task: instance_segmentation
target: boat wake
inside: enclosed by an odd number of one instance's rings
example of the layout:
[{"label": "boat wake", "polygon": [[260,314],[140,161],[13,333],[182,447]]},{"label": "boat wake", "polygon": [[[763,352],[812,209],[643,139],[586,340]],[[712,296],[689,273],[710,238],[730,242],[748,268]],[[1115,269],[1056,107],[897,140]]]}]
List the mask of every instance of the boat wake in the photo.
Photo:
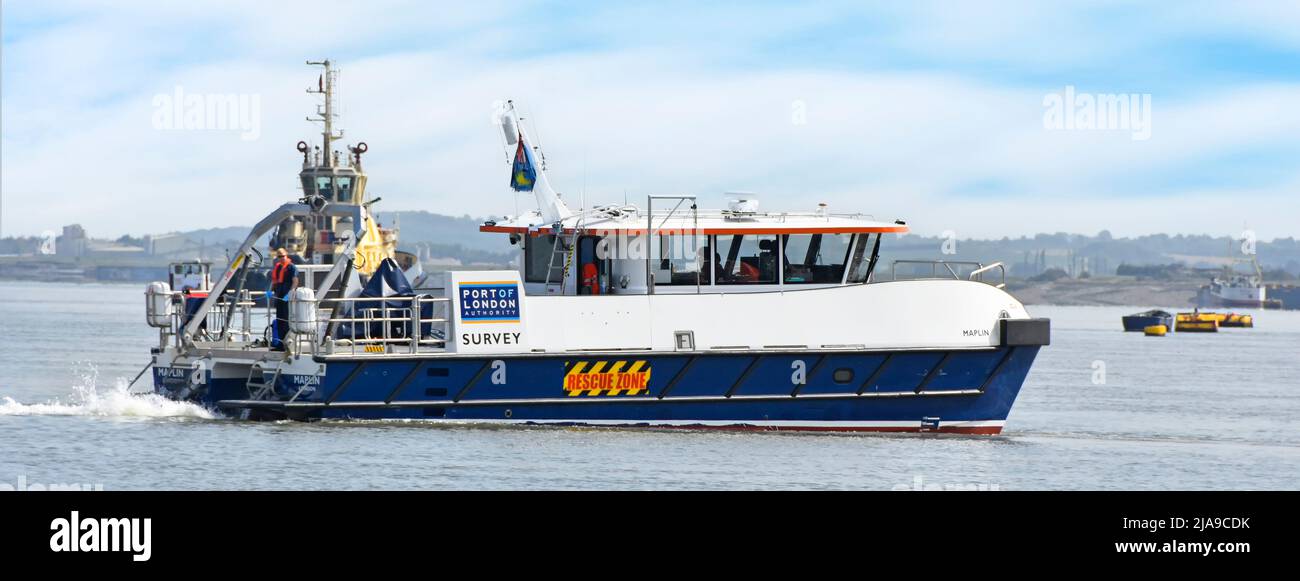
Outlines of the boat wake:
[{"label": "boat wake", "polygon": [[216,419],[217,415],[203,407],[189,402],[179,402],[151,393],[130,393],[126,378],[116,378],[111,387],[98,388],[98,370],[91,366],[88,372],[83,373],[79,384],[73,386],[71,396],[66,399],[57,398],[43,403],[25,404],[8,397],[0,398],[0,416],[71,416]]}]

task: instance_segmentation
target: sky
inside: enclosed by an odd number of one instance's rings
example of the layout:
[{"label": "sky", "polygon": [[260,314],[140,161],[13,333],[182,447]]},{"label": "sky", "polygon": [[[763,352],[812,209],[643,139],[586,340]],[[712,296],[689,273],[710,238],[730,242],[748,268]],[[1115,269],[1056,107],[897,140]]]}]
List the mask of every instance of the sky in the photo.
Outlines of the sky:
[{"label": "sky", "polygon": [[[97,238],[251,224],[280,204],[297,198],[298,140],[319,143],[319,128],[306,120],[318,101],[304,90],[316,84],[318,71],[303,62],[330,58],[340,66],[341,119],[346,143],[367,142],[366,169],[381,211],[422,210],[452,215],[503,216],[532,205],[509,189],[509,156],[491,119],[494,103],[513,98],[545,154],[550,181],[572,204],[645,203],[645,195],[695,194],[705,207],[724,207],[728,192],[756,193],[764,210],[810,210],[825,202],[833,210],[907,221],[915,233],[976,238],[1016,237],[1040,232],[1238,235],[1247,228],[1261,241],[1300,235],[1300,6],[1292,2],[834,2],[474,3],[191,0],[184,2],[5,0],[0,6],[0,145],[1,235],[37,235],[76,222]],[[242,96],[250,124],[238,129],[201,115],[191,124],[161,117],[177,93],[196,99]]]}]

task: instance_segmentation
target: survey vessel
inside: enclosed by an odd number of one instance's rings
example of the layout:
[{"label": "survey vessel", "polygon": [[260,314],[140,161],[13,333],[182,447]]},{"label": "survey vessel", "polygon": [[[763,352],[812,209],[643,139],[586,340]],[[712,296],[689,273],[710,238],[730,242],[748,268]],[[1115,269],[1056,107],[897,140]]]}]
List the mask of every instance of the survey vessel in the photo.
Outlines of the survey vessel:
[{"label": "survey vessel", "polygon": [[[550,185],[544,159],[511,101],[496,111],[514,191],[532,192],[536,208],[481,224],[482,235],[495,236],[520,259],[514,270],[448,272],[414,285],[396,262],[384,257],[365,270],[359,249],[373,237],[360,198],[321,194],[281,205],[258,223],[195,309],[182,309],[178,290],[153,282],[146,292],[147,320],[160,331],[151,362],[156,393],[205,404],[232,416],[253,419],[412,419],[446,422],[750,429],[999,433],[1041,347],[1049,344],[1050,321],[1033,317],[1005,288],[1003,264],[925,261],[928,274],[915,275],[916,260],[882,265],[882,247],[909,227],[904,221],[831,211],[825,204],[803,211],[769,211],[751,194],[733,194],[724,209],[703,210],[694,195],[650,195],[642,205],[622,203],[574,207]],[[321,240],[320,225],[331,226],[329,251],[318,253],[291,297],[286,351],[271,350],[264,338],[271,311],[237,283],[260,241],[288,219],[303,225],[305,239]]]}]

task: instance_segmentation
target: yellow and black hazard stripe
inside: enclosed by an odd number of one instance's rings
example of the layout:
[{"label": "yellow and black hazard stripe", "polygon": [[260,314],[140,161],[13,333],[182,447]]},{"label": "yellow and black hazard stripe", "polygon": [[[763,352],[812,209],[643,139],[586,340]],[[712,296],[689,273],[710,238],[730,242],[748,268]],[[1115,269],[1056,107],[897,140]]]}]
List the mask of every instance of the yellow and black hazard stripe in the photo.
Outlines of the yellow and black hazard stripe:
[{"label": "yellow and black hazard stripe", "polygon": [[610,360],[566,362],[563,389],[570,397],[608,395],[608,396],[648,394],[651,368],[648,360]]}]

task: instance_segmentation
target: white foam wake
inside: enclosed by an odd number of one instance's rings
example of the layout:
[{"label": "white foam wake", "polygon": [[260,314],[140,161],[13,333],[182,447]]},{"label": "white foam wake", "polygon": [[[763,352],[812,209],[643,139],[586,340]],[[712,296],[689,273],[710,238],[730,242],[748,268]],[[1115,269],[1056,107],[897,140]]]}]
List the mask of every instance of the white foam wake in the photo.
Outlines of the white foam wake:
[{"label": "white foam wake", "polygon": [[213,419],[218,416],[201,406],[192,403],[175,401],[153,393],[130,393],[125,378],[117,378],[112,387],[107,387],[101,392],[98,388],[98,371],[91,365],[89,371],[82,374],[80,385],[73,385],[73,393],[66,401],[58,398],[43,403],[31,404],[20,403],[9,397],[0,398],[0,416],[46,416],[50,415],[71,416],[121,417],[181,417]]}]

